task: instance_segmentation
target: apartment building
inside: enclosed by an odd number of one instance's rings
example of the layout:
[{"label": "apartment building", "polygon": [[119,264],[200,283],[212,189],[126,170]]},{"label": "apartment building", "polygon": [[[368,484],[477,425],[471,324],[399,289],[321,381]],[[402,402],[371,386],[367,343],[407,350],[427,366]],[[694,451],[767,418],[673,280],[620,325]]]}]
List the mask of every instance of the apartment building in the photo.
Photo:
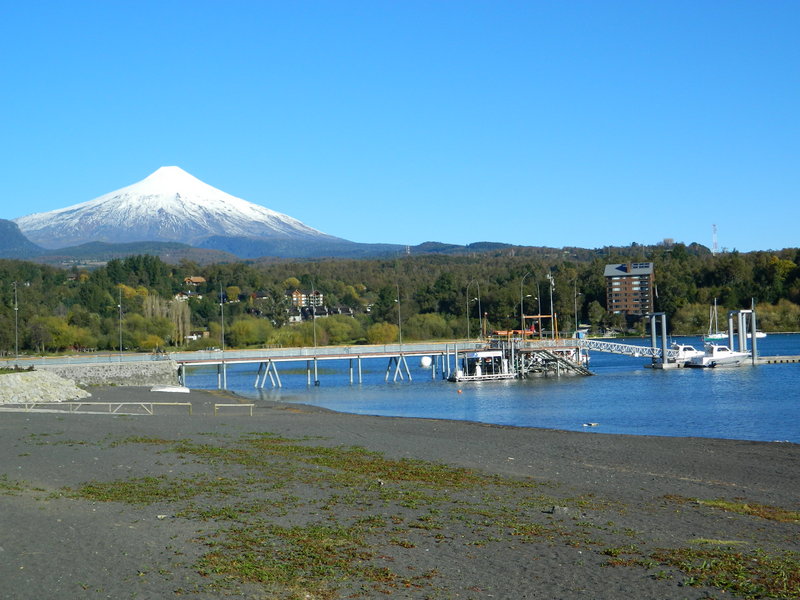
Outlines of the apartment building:
[{"label": "apartment building", "polygon": [[606,279],[607,301],[606,309],[614,314],[641,315],[654,311],[654,268],[652,262],[641,262],[638,263],[609,264],[605,266],[604,275]]}]

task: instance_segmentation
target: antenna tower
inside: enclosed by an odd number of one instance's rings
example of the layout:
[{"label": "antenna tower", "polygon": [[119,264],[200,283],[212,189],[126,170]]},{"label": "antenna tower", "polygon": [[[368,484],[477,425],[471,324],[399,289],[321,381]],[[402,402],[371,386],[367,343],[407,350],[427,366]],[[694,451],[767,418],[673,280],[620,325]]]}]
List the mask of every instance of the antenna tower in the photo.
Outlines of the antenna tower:
[{"label": "antenna tower", "polygon": [[717,226],[716,224],[712,224],[712,254],[718,254]]}]

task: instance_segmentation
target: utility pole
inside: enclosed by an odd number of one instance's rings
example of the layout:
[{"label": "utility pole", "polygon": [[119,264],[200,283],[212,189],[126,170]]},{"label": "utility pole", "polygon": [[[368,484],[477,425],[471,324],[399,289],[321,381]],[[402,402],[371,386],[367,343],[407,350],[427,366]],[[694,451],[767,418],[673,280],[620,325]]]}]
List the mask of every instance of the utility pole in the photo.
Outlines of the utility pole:
[{"label": "utility pole", "polygon": [[476,280],[472,280],[467,284],[465,293],[466,297],[466,309],[467,331],[467,339],[470,340],[470,304],[471,300],[469,294],[469,289],[472,284],[477,282]]},{"label": "utility pole", "polygon": [[524,311],[523,306],[524,302],[523,289],[525,279],[532,273],[526,272],[523,276],[520,283],[520,325],[521,337],[525,338],[524,337],[525,322],[524,319]]},{"label": "utility pole", "polygon": [[225,341],[224,337],[225,333],[224,322],[224,304],[223,287],[221,282],[220,285],[220,296],[221,322],[221,349],[224,354],[225,348]]},{"label": "utility pole", "polygon": [[397,298],[398,320],[398,329],[399,343],[402,351],[402,334],[401,311],[401,306],[399,282],[396,283],[397,291]]},{"label": "utility pole", "polygon": [[118,284],[118,300],[119,322],[119,350],[120,354],[119,359],[122,363],[122,288],[121,284]]},{"label": "utility pole", "polygon": [[17,292],[18,284],[15,280],[12,284],[14,288],[14,303],[15,325],[15,356],[18,360],[19,356],[19,347],[18,324],[18,296]]},{"label": "utility pole", "polygon": [[554,279],[553,274],[549,272],[546,276],[550,283],[550,308],[551,330],[551,337],[555,339],[555,319],[553,309],[553,297]]}]

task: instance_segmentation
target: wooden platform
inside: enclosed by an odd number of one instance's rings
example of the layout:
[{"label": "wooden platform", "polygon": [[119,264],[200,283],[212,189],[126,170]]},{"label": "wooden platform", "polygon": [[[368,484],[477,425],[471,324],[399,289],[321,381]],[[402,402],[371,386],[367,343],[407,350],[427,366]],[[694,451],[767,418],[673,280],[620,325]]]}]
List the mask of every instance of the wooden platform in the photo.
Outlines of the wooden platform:
[{"label": "wooden platform", "polygon": [[759,356],[757,360],[757,364],[772,364],[795,363],[800,363],[800,356],[796,355],[788,355],[786,356]]}]

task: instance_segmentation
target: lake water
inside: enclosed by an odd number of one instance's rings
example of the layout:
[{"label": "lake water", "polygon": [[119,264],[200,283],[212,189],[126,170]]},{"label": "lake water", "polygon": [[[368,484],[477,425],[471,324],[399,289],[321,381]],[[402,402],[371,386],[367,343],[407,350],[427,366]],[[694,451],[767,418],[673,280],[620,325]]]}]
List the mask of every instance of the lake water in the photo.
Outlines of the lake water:
[{"label": "lake water", "polygon": [[[709,369],[674,369],[665,371],[645,368],[646,359],[591,352],[591,367],[595,377],[571,376],[508,381],[453,384],[431,376],[431,371],[420,367],[417,359],[409,360],[413,381],[384,382],[387,359],[362,360],[363,384],[349,385],[348,361],[323,361],[319,366],[320,387],[307,386],[305,363],[279,364],[283,388],[254,390],[255,365],[229,367],[227,388],[249,398],[311,404],[342,412],[374,415],[464,420],[496,424],[621,434],[707,437],[800,443],[800,363]],[[758,341],[759,355],[800,355],[800,334],[774,334]],[[216,368],[199,368],[188,371],[187,385],[194,388],[217,388]],[[700,338],[675,338],[702,348]],[[649,344],[649,340],[626,340],[625,343]]]}]

